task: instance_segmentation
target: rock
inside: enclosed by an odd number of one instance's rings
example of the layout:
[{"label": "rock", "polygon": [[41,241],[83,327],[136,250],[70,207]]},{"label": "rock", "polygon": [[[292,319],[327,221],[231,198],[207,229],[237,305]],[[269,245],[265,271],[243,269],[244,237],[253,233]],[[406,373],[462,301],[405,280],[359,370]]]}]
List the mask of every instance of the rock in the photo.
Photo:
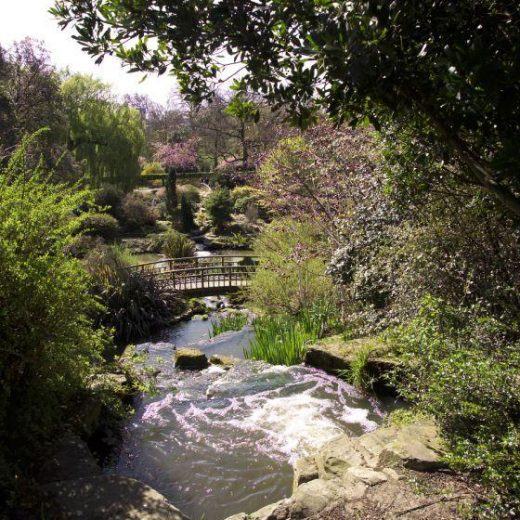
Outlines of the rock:
[{"label": "rock", "polygon": [[358,440],[359,444],[370,454],[369,465],[373,467],[386,467],[401,466],[420,471],[433,471],[447,466],[441,459],[443,453],[442,444],[434,422],[424,420],[413,424],[405,426],[393,426],[373,431],[362,436]]},{"label": "rock", "polygon": [[315,457],[309,456],[297,460],[294,467],[293,491],[297,490],[297,487],[312,480],[319,478],[319,473],[318,466],[316,462]]},{"label": "rock", "polygon": [[207,321],[209,317],[208,314],[195,314],[190,318],[194,321]]},{"label": "rock", "polygon": [[49,483],[62,480],[73,479],[96,476],[101,474],[101,469],[94,459],[86,443],[76,436],[71,434],[57,442],[49,458],[43,464],[39,473],[39,481],[43,483]]},{"label": "rock", "polygon": [[365,370],[374,381],[374,388],[377,392],[394,394],[395,390],[389,383],[386,376],[395,368],[398,362],[392,355],[389,346],[375,338],[365,338],[345,341],[341,336],[337,335],[320,340],[308,348],[305,357],[305,363],[310,366],[322,369],[336,375],[338,370],[348,370],[360,349],[370,348],[370,355]]},{"label": "rock", "polygon": [[181,348],[176,351],[175,360],[175,366],[180,369],[199,370],[207,368],[209,364],[207,358],[205,354],[199,350],[194,348]]},{"label": "rock", "polygon": [[286,520],[289,515],[288,500],[282,500],[264,507],[257,511],[253,513],[246,516],[247,520]]},{"label": "rock", "polygon": [[358,444],[357,440],[352,438],[345,434],[341,434],[328,441],[319,451],[316,456],[316,461],[320,479],[341,478],[350,466],[361,466],[366,464],[366,458],[367,454],[363,448]]},{"label": "rock", "polygon": [[369,468],[356,466],[348,468],[345,474],[344,480],[347,482],[354,482],[352,483],[361,482],[368,486],[373,486],[388,481],[388,476],[384,472],[380,471],[376,471]]},{"label": "rock", "polygon": [[343,486],[337,480],[331,480],[315,479],[298,487],[291,499],[290,512],[290,518],[301,519],[317,514],[332,504],[345,498],[345,492]]},{"label": "rock", "polygon": [[57,482],[43,486],[45,498],[45,518],[62,518],[68,520],[78,519],[93,520],[188,520],[181,512],[167,501],[165,497],[150,487],[136,480],[126,477],[102,475],[82,479]]},{"label": "rock", "polygon": [[215,354],[210,357],[209,362],[214,365],[218,365],[228,369],[235,365],[239,361],[238,358],[221,354]]}]

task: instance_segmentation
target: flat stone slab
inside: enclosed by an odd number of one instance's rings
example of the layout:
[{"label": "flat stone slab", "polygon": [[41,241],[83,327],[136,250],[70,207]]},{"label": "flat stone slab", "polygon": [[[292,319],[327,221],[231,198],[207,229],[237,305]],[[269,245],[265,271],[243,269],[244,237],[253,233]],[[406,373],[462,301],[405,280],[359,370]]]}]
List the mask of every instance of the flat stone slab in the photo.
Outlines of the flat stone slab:
[{"label": "flat stone slab", "polygon": [[81,519],[90,520],[189,520],[162,495],[145,484],[133,479],[119,476],[102,475],[80,479],[56,482],[43,486],[45,497],[45,518],[57,518],[69,520]]},{"label": "flat stone slab", "polygon": [[180,369],[195,370],[199,370],[207,368],[209,364],[208,360],[205,354],[201,351],[195,348],[180,348],[176,350],[175,359],[175,367]]}]

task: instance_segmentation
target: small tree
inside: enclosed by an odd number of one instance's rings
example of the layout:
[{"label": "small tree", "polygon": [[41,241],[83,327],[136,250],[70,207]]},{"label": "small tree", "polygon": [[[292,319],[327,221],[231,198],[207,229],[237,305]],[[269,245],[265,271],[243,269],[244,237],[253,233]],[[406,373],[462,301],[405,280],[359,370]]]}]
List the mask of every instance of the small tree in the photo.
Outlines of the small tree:
[{"label": "small tree", "polygon": [[223,227],[225,223],[229,220],[233,209],[233,202],[229,190],[225,188],[221,189],[218,189],[212,192],[205,201],[205,208],[208,214],[209,219],[214,226],[219,229]]},{"label": "small tree", "polygon": [[166,204],[168,213],[173,216],[177,207],[178,202],[176,180],[177,182],[177,172],[188,171],[192,171],[196,169],[197,165],[197,139],[189,139],[182,142],[155,145],[156,150],[153,158],[162,165],[167,170],[168,174],[166,186],[167,194]]},{"label": "small tree", "polygon": [[188,232],[192,230],[195,226],[192,206],[184,193],[181,195],[180,210],[181,225],[184,232]]}]

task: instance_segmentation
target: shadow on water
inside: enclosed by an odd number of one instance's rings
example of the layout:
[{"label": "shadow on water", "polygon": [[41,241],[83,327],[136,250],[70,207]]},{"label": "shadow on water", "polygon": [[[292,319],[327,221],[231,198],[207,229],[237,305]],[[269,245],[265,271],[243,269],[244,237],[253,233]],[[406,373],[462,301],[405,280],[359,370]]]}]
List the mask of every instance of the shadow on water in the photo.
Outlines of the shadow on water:
[{"label": "shadow on water", "polygon": [[[168,329],[150,342],[139,345],[137,350],[148,353],[146,364],[160,370],[157,380],[158,396],[140,396],[134,417],[126,425],[123,445],[117,465],[111,472],[139,479],[161,492],[192,519],[220,520],[240,511],[250,512],[291,494],[292,466],[295,460],[310,453],[330,438],[344,431],[357,435],[375,428],[382,421],[383,412],[380,403],[363,396],[351,386],[321,371],[303,366],[283,367],[243,360],[243,350],[254,333],[247,327],[239,332],[229,332],[209,340],[210,322],[193,320]],[[242,359],[228,371],[216,366],[200,372],[178,372],[173,365],[174,347],[196,345],[209,356],[214,353],[231,355]]]}]

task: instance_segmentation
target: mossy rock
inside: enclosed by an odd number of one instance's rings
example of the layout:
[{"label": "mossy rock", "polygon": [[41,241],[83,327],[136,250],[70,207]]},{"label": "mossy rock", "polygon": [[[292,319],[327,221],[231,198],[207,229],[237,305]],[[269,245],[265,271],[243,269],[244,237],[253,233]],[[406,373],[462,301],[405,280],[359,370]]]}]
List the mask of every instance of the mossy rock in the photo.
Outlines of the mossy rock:
[{"label": "mossy rock", "polygon": [[205,354],[199,350],[194,348],[181,348],[176,351],[175,357],[175,367],[185,370],[201,370],[207,368],[209,364],[208,360]]},{"label": "mossy rock", "polygon": [[210,363],[213,365],[221,366],[222,368],[229,369],[239,361],[238,358],[221,354],[215,354],[210,357]]}]

